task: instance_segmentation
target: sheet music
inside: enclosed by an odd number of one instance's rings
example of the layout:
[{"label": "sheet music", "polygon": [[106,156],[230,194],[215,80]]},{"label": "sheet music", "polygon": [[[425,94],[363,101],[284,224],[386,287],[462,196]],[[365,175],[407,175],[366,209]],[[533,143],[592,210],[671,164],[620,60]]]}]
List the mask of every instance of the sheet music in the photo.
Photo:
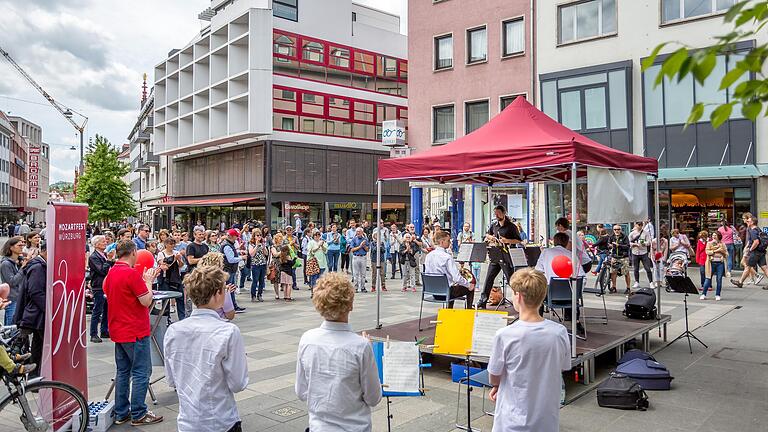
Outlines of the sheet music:
[{"label": "sheet music", "polygon": [[473,355],[484,356],[490,356],[493,338],[498,330],[505,327],[507,323],[506,315],[501,314],[485,313],[478,312],[475,314],[472,338],[472,347]]},{"label": "sheet music", "polygon": [[413,342],[390,342],[384,344],[384,352],[382,361],[383,369],[383,384],[388,385],[384,389],[389,392],[398,392],[415,393],[419,392],[420,385],[419,380],[419,347]]},{"label": "sheet music", "polygon": [[461,262],[471,262],[471,256],[473,248],[473,243],[464,243],[460,245],[456,261]]},{"label": "sheet music", "polygon": [[509,249],[509,253],[514,267],[528,267],[528,262],[527,257],[523,248],[518,248],[514,247]]}]

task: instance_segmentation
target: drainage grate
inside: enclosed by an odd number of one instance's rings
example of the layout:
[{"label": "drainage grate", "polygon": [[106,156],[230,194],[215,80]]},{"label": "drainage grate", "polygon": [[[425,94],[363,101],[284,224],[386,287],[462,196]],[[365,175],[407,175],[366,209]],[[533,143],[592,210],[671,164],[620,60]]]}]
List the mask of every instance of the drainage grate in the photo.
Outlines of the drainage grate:
[{"label": "drainage grate", "polygon": [[713,355],[712,357],[720,359],[762,365],[768,365],[768,361],[765,360],[768,358],[768,352],[748,349],[740,349],[725,347]]},{"label": "drainage grate", "polygon": [[297,414],[301,412],[300,410],[292,407],[284,407],[278,409],[274,411],[272,411],[272,413],[281,417],[289,417]]}]

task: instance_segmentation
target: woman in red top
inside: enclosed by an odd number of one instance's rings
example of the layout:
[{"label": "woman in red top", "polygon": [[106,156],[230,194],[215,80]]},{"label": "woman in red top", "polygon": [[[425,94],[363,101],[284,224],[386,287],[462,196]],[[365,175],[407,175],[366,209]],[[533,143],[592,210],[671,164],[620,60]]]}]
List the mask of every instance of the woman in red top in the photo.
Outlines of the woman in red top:
[{"label": "woman in red top", "polygon": [[709,231],[703,230],[699,233],[696,248],[696,262],[699,266],[701,279],[701,285],[703,288],[706,277],[706,260],[707,262],[706,248],[709,237]]}]

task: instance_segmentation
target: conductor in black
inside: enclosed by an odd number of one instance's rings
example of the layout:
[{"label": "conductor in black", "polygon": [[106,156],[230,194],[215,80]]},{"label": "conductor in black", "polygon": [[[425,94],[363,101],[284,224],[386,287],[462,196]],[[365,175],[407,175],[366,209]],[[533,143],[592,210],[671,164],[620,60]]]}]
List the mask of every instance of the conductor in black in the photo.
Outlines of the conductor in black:
[{"label": "conductor in black", "polygon": [[519,231],[515,224],[506,216],[506,211],[504,206],[500,205],[494,208],[494,212],[496,220],[490,227],[486,235],[486,242],[493,242],[495,240],[501,244],[506,253],[504,255],[505,259],[502,263],[492,262],[489,265],[483,291],[478,304],[478,308],[484,309],[488,301],[491,290],[499,271],[503,271],[508,281],[511,277],[514,270],[508,251],[509,245],[516,245],[522,242]]}]

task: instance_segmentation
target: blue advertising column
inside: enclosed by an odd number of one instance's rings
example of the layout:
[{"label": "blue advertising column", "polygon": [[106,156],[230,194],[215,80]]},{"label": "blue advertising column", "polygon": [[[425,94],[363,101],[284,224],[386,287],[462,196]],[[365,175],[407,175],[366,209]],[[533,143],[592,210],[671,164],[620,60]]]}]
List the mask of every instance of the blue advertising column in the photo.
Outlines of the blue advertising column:
[{"label": "blue advertising column", "polygon": [[423,224],[423,189],[414,187],[415,188],[411,188],[411,216],[410,220],[415,226],[415,233],[421,233]]},{"label": "blue advertising column", "polygon": [[463,228],[464,220],[464,189],[460,187],[458,188],[453,188],[451,195],[451,238],[454,239],[453,243],[453,247],[456,252],[458,249],[458,243],[456,239]]}]

